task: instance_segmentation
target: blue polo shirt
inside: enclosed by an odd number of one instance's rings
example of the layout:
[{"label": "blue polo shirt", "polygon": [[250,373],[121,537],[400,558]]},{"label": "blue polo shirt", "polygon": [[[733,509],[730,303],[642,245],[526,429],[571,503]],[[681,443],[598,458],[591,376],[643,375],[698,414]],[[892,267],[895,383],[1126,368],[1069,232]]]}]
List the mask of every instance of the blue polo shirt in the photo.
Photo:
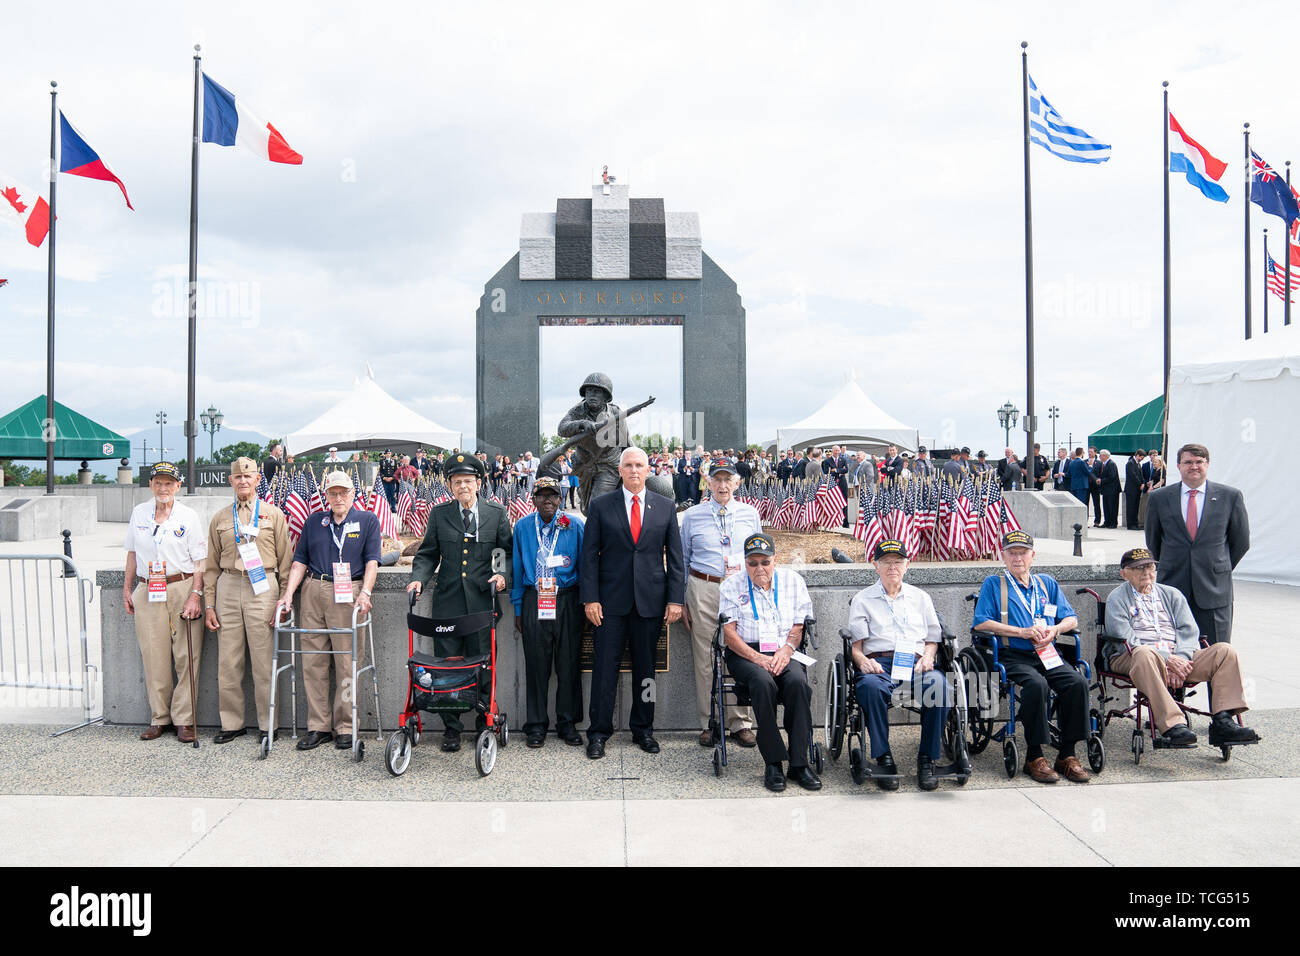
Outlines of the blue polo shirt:
[{"label": "blue polo shirt", "polygon": [[[1034,616],[1029,609],[1036,608],[1039,616],[1044,617],[1050,626],[1076,615],[1059,585],[1050,575],[1031,573],[1032,594],[1007,573],[1008,603],[1008,625],[1014,627],[1032,627]],[[990,620],[1001,622],[1000,596],[1003,573],[988,576],[983,582],[976,605],[972,627]],[[1033,651],[1033,642],[1020,638],[1006,638],[1010,647]],[[1055,604],[1055,615],[1046,615],[1043,607]]]},{"label": "blue polo shirt", "polygon": [[[513,528],[513,579],[511,599],[516,615],[522,614],[523,591],[528,587],[536,587],[536,564],[539,548],[539,517],[534,511],[518,521]],[[553,528],[554,536],[554,555],[562,558],[561,565],[551,569],[559,589],[575,586],[578,582],[579,572],[578,563],[584,531],[584,520],[568,514],[568,528]],[[557,510],[551,524],[558,522],[565,512]]]},{"label": "blue polo shirt", "polygon": [[[345,517],[342,524],[335,523],[331,512],[310,515],[304,525],[303,532],[295,548],[294,561],[306,565],[310,573],[317,575],[332,575],[334,563],[341,560],[349,563],[352,580],[361,580],[364,576],[366,562],[377,561],[381,559],[381,532],[378,520],[372,512],[359,510],[354,506]],[[342,556],[335,539],[342,542]]]}]

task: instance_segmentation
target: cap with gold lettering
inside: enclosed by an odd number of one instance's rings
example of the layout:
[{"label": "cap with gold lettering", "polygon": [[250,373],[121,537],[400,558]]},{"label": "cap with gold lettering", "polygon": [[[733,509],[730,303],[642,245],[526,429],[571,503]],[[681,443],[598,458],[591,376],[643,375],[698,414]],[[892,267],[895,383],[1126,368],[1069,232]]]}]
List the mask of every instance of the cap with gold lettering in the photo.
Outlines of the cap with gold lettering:
[{"label": "cap with gold lettering", "polygon": [[1158,563],[1150,551],[1144,548],[1133,548],[1123,553],[1120,560],[1120,566],[1122,570],[1156,564]]},{"label": "cap with gold lettering", "polygon": [[250,458],[241,456],[233,461],[230,466],[230,474],[232,477],[240,475],[256,475],[260,472],[257,464]]},{"label": "cap with gold lettering", "polygon": [[549,493],[563,498],[563,493],[559,481],[552,477],[546,476],[542,476],[535,479],[532,491],[533,496],[537,496],[545,493]]},{"label": "cap with gold lettering", "polygon": [[151,469],[151,479],[159,477],[170,478],[179,482],[181,478],[179,471],[175,465],[169,462],[158,462]]},{"label": "cap with gold lettering", "polygon": [[872,560],[879,560],[887,555],[891,555],[906,559],[908,556],[905,545],[901,541],[890,539],[886,539],[877,543],[873,552]]},{"label": "cap with gold lettering", "polygon": [[1001,546],[1003,550],[1014,548],[1034,549],[1034,540],[1032,536],[1021,530],[1013,530],[1006,533],[1003,537],[1001,542]]},{"label": "cap with gold lettering", "polygon": [[758,555],[775,556],[775,547],[773,539],[765,533],[755,533],[745,539],[743,547],[745,556]]}]

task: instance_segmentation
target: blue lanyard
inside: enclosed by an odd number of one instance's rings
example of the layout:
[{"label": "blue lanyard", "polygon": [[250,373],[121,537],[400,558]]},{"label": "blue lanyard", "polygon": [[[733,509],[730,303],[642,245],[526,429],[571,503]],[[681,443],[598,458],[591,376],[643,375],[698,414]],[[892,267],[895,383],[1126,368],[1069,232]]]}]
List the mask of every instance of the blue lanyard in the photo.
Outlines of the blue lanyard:
[{"label": "blue lanyard", "polygon": [[[1008,573],[1004,571],[1004,574],[1021,604],[1029,612],[1031,621],[1038,617],[1039,582],[1031,573],[1029,589],[1030,600],[1026,601],[1018,582]],[[1047,604],[1047,598],[1044,586],[1043,603]]]},{"label": "blue lanyard", "polygon": [[539,516],[537,520],[539,543],[537,566],[535,570],[535,578],[540,578],[544,576],[548,560],[554,553],[558,544],[559,527],[557,514],[547,526],[543,524]]},{"label": "blue lanyard", "polygon": [[[238,501],[236,500],[232,505],[233,525],[235,538],[237,544],[241,535],[240,524],[237,511]],[[260,500],[255,495],[251,527],[257,528],[260,510]]]},{"label": "blue lanyard", "polygon": [[[746,575],[752,611],[756,622],[760,620],[755,600],[752,579]],[[777,575],[774,571],[772,588],[773,604],[774,610],[779,612],[779,596]]]}]

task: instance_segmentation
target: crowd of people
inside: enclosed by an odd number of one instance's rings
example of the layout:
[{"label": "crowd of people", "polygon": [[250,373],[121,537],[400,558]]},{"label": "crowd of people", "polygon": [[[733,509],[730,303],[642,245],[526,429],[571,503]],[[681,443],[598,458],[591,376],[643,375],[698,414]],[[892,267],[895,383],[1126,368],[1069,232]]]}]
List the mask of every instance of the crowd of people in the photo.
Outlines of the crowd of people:
[{"label": "crowd of people", "polygon": [[[629,647],[634,684],[629,725],[634,744],[655,755],[655,647],[662,628],[681,620],[690,633],[701,746],[714,746],[718,732],[761,753],[768,790],[822,788],[810,763],[811,687],[800,646],[813,601],[800,573],[776,564],[776,545],[751,506],[734,498],[744,461],[711,454],[702,475],[710,494],[677,519],[676,502],[645,487],[651,458],[633,446],[619,456],[617,489],[593,499],[584,518],[562,510],[563,486],[550,475],[532,481],[534,511],[512,526],[503,506],[479,494],[490,473],[481,457],[461,452],[442,461],[453,499],[435,507],[411,570],[410,593],[432,587],[432,615],[443,621],[492,610],[497,592],[508,590],[526,666],[526,746],[543,748],[551,727],[547,687],[557,677],[555,733],[566,745],[581,746],[582,691],[577,653],[584,619],[594,627],[594,656],[585,747],[589,759],[603,758],[613,725],[620,661]],[[291,545],[283,512],[256,496],[257,464],[243,457],[230,466],[233,500],[206,524],[176,496],[181,475],[171,463],[154,465],[150,485],[154,498],[133,510],[126,535],[125,608],[135,619],[151,716],[143,741],[174,730],[182,742],[194,742],[198,662],[205,631],[217,632],[221,729],[213,742],[224,744],[245,734],[242,682],[246,653],[251,661],[260,732],[273,735],[266,704],[270,692],[272,623],[300,597],[302,625],[335,632],[303,634],[309,731],[296,746],[350,748],[356,731],[344,663],[351,651],[351,610],[368,615],[379,564],[380,532],[376,516],[353,506],[354,482],[337,468],[321,482],[329,512],[307,523],[296,545]],[[1246,708],[1238,657],[1231,644],[1233,569],[1249,547],[1249,528],[1240,491],[1207,481],[1209,449],[1193,443],[1178,449],[1179,483],[1150,491],[1145,548],[1130,549],[1120,561],[1124,583],[1107,597],[1107,621],[1125,645],[1110,665],[1127,673],[1153,704],[1154,719],[1168,746],[1187,746],[1196,740],[1172,695],[1187,682],[1208,681],[1212,690],[1211,745],[1254,741],[1255,734],[1236,720]],[[1001,569],[983,581],[972,625],[999,641],[1007,678],[1021,687],[1020,714],[1028,746],[1023,772],[1040,783],[1089,780],[1074,750],[1087,737],[1090,691],[1079,671],[1059,665],[1054,642],[1079,624],[1064,591],[1050,575],[1033,572],[1034,538],[1019,529],[1002,536]],[[871,551],[879,580],[853,598],[850,615],[854,685],[883,788],[898,780],[885,712],[894,689],[909,681],[924,713],[916,776],[922,791],[936,787],[935,763],[951,698],[935,668],[940,628],[928,593],[904,582],[910,559],[904,541],[885,539]],[[714,724],[711,653],[721,619],[728,672],[747,689],[751,706],[729,708]],[[485,652],[486,628],[476,635],[435,638],[436,656],[471,656]],[[1051,695],[1055,696],[1059,732],[1054,765],[1045,756]],[[462,728],[456,715],[446,715],[442,749],[459,750]],[[491,565],[496,549],[512,554],[510,580]],[[336,667],[335,694],[329,701],[330,661]],[[784,739],[777,721],[777,705],[784,706]]]}]

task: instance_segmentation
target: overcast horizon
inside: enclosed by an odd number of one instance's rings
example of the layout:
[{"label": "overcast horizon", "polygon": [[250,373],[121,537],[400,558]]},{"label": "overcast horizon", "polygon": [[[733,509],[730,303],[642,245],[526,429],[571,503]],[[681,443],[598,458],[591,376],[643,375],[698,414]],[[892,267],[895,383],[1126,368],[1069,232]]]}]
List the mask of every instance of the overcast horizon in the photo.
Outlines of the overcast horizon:
[{"label": "overcast horizon", "polygon": [[[1251,122],[1251,147],[1276,168],[1300,153],[1300,132],[1287,107],[1294,41],[1285,4],[1255,3],[1228,16],[1210,3],[1104,4],[1064,13],[1029,4],[870,9],[823,4],[657,5],[652,16],[603,4],[456,6],[335,4],[72,4],[51,30],[48,5],[20,1],[5,11],[11,44],[0,70],[0,105],[7,118],[0,167],[41,190],[49,138],[49,80],[59,80],[59,106],[131,191],[133,213],[112,184],[59,176],[56,399],[122,433],[146,430],[161,407],[178,430],[185,411],[185,313],[193,43],[203,44],[203,69],[272,124],[305,159],[302,167],[269,163],[240,148],[200,148],[199,273],[234,295],[199,322],[197,408],[218,405],[230,430],[277,437],[302,427],[344,395],[367,368],[393,397],[471,442],[474,431],[474,314],[485,283],[517,250],[521,213],[554,210],[556,197],[585,197],[602,162],[638,197],[662,197],[668,209],[699,212],[704,251],[736,281],[747,315],[748,441],[761,442],[824,405],[852,374],[884,412],[944,444],[1003,449],[995,411],[1007,399],[1024,411],[1024,237],[1020,40],[1028,40],[1030,73],[1065,119],[1113,146],[1113,159],[1099,166],[1068,163],[1032,147],[1038,440],[1050,443],[1049,405],[1061,408],[1056,437],[1075,443],[1161,392],[1161,80],[1183,129],[1229,166],[1222,205],[1171,176],[1174,364],[1295,353],[1276,298],[1263,336],[1262,228],[1280,259],[1283,222],[1251,208],[1255,341],[1242,343],[1242,121]],[[541,430],[551,434],[588,370],[609,372],[622,405],[656,394],[655,416],[631,430],[659,431],[681,411],[680,330],[563,330],[543,334]],[[0,227],[0,313],[16,346],[0,357],[0,413],[45,392],[46,247],[30,248],[16,228]]]}]

